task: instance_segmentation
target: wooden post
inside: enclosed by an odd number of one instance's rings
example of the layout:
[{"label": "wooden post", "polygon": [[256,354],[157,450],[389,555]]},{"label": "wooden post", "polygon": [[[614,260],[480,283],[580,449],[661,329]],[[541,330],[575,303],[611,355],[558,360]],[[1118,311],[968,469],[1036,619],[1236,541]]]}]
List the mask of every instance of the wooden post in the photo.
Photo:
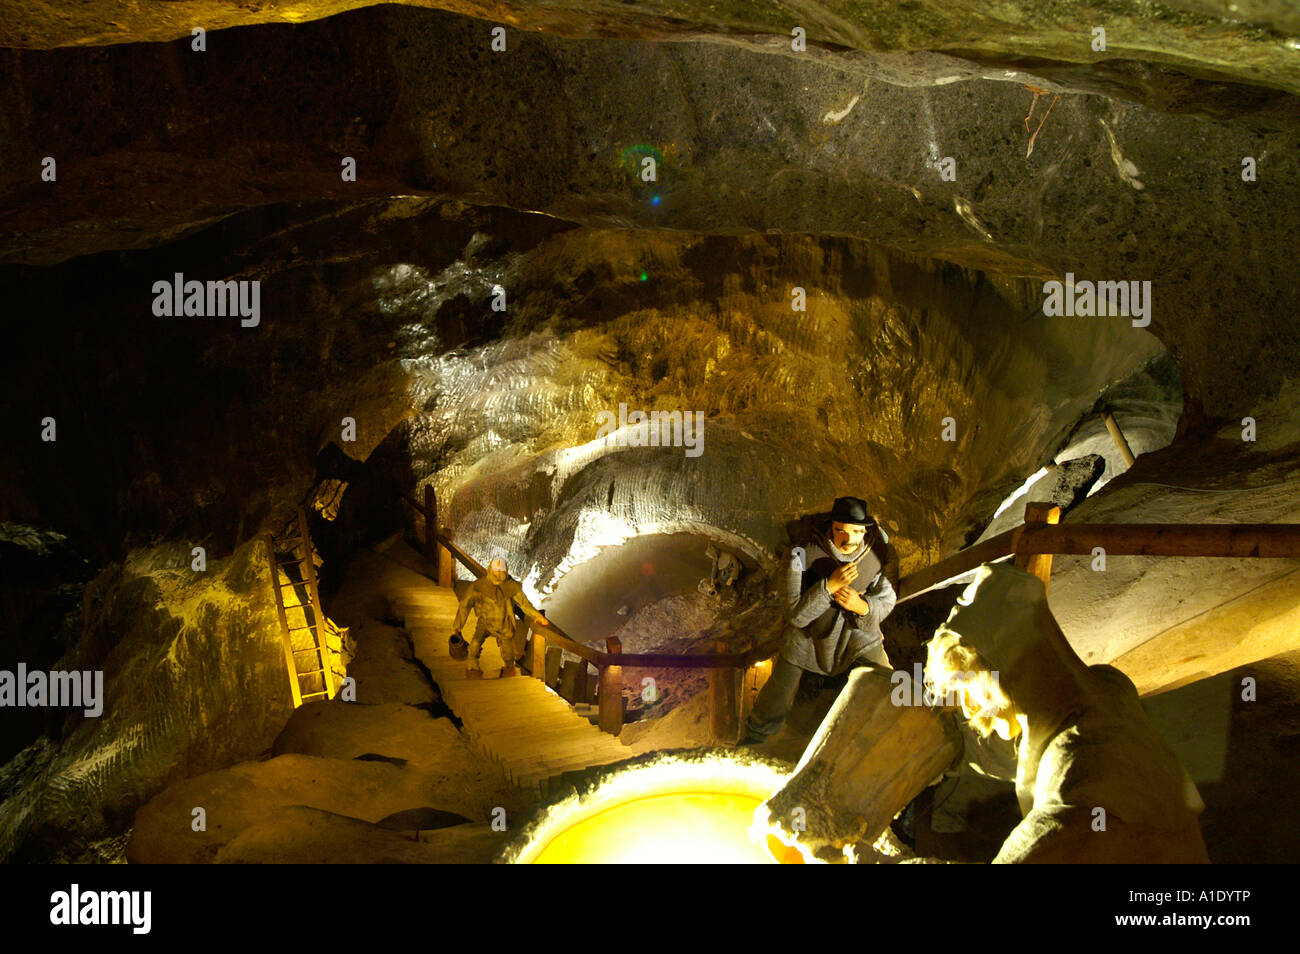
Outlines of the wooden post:
[{"label": "wooden post", "polygon": [[431,484],[426,484],[424,488],[424,502],[426,510],[424,517],[424,554],[426,558],[433,566],[435,577],[440,577],[440,548],[438,544],[436,535],[437,523],[437,503],[435,491]]},{"label": "wooden post", "polygon": [[545,682],[547,665],[547,644],[545,627],[536,626],[531,628],[531,635],[532,641],[530,659],[530,671],[532,676]]},{"label": "wooden post", "polygon": [[[616,736],[620,733],[623,723],[623,699],[622,694],[623,684],[622,665],[610,665],[600,667],[598,693],[599,711],[598,722],[601,730]],[[621,641],[616,637],[610,637],[606,640],[607,652],[611,654],[621,654]]]},{"label": "wooden post", "polygon": [[[438,584],[447,588],[454,588],[455,578],[455,560],[450,550],[440,544]],[[450,529],[443,528],[445,535],[450,535]]]},{"label": "wooden post", "polygon": [[[1050,552],[1041,554],[1018,554],[1014,559],[1015,565],[1037,576],[1043,581],[1045,590],[1049,587],[1053,556]],[[1039,524],[1058,524],[1060,519],[1060,508],[1050,503],[1026,503],[1024,520],[1027,526]]]},{"label": "wooden post", "polygon": [[1135,457],[1130,448],[1111,411],[1107,409],[1102,412],[1102,418],[1112,438],[1128,467],[1132,467],[1135,461]]},{"label": "wooden post", "polygon": [[[709,675],[711,710],[711,727],[714,741],[721,744],[735,743],[739,739],[740,717],[740,697],[739,692],[740,672],[734,668],[710,668]],[[728,648],[719,640],[715,645],[715,652],[726,653]]]},{"label": "wooden post", "polygon": [[546,650],[545,661],[543,668],[545,685],[553,688],[557,686],[563,657],[563,650],[558,646],[548,646]]}]

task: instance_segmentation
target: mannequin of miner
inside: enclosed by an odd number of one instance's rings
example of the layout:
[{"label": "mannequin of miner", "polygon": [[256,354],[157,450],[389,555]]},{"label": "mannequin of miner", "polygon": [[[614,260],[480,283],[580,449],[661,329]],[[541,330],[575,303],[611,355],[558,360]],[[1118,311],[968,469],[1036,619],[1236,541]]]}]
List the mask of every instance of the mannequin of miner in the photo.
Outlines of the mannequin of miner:
[{"label": "mannequin of miner", "polygon": [[1147,718],[1132,681],[1110,665],[1086,665],[1068,643],[1048,607],[1045,586],[1038,577],[1012,566],[985,564],[929,643],[926,673],[935,693],[952,695],[977,733],[1017,742],[1016,788],[1023,819],[1003,843],[994,863],[1207,863],[1208,859],[1197,818],[1204,804],[1181,763]]},{"label": "mannequin of miner", "polygon": [[476,613],[476,629],[468,648],[467,676],[481,678],[482,672],[479,660],[484,640],[490,636],[496,637],[504,665],[501,678],[517,675],[516,661],[520,651],[515,645],[515,621],[511,605],[516,603],[535,624],[549,627],[547,618],[534,608],[523,593],[520,583],[509,576],[505,559],[498,558],[491,561],[487,573],[471,584],[461,602],[453,624],[454,635],[459,636],[470,610]]},{"label": "mannequin of miner", "polygon": [[864,500],[843,496],[835,500],[829,521],[813,528],[810,539],[793,548],[783,564],[780,584],[787,622],[785,642],[773,665],[772,674],[755,700],[739,745],[760,744],[781,728],[792,707],[804,671],[833,676],[862,665],[891,666],[884,649],[880,623],[894,607],[897,596],[884,571],[887,536],[869,515]]}]

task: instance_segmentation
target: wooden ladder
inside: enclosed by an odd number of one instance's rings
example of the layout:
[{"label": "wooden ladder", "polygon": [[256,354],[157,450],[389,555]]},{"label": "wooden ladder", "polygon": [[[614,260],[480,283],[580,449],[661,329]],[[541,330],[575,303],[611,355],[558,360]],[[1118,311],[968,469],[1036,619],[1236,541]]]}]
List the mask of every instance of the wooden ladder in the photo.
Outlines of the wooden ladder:
[{"label": "wooden ladder", "polygon": [[[313,551],[305,510],[301,506],[297,510],[297,537],[290,528],[288,534],[277,539],[268,533],[266,537],[272,580],[294,709],[304,702],[319,698],[333,698],[337,690],[324,630],[325,617],[321,605],[316,574],[312,557]],[[304,625],[290,625],[289,611],[301,610]],[[311,644],[294,648],[295,634],[306,633]],[[291,589],[298,601],[286,604],[284,593]],[[294,557],[294,545],[300,543],[303,556]],[[304,671],[299,668],[300,659],[313,668]],[[288,582],[280,581],[282,571]],[[288,558],[282,559],[280,553],[286,553]]]}]

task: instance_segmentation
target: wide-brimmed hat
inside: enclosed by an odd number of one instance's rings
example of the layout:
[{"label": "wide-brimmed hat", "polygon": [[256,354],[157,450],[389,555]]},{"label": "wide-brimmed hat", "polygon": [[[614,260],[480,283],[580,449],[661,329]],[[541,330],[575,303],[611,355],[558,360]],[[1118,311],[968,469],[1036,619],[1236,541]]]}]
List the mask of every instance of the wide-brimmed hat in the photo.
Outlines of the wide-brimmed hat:
[{"label": "wide-brimmed hat", "polygon": [[875,524],[868,512],[866,502],[860,498],[852,497],[840,497],[835,499],[831,513],[832,522],[870,526]]}]

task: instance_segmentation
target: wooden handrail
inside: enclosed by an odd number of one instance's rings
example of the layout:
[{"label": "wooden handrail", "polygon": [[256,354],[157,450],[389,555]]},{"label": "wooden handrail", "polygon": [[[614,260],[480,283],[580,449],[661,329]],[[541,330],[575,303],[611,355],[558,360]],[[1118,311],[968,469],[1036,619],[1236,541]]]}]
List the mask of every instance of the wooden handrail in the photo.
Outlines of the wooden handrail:
[{"label": "wooden handrail", "polygon": [[[1039,554],[1088,555],[1100,546],[1109,555],[1132,555],[1239,558],[1300,558],[1300,524],[1056,524],[1027,526],[1023,524],[962,550],[946,559],[900,580],[897,603],[905,602],[971,572],[983,564],[997,562],[1014,556]],[[776,654],[784,637],[778,637],[740,654],[621,654],[617,662],[625,667],[686,668],[745,668]],[[548,634],[559,638],[553,642],[599,666],[615,663],[606,654],[573,640],[552,622]],[[438,529],[437,540],[479,577],[487,571]],[[428,517],[428,510],[410,497],[402,499]]]},{"label": "wooden handrail", "polygon": [[[1300,524],[1260,524],[1230,525],[1107,524],[1075,525],[1036,521],[1048,519],[1030,503],[1025,513],[1032,522],[1007,530],[899,581],[897,600],[900,604],[965,575],[982,565],[1013,557],[1055,554],[1091,554],[1099,547],[1112,555],[1208,556],[1213,557],[1300,557]],[[718,670],[745,670],[777,654],[785,640],[783,633],[742,653],[685,654],[623,654],[616,640],[606,640],[611,652],[598,651],[573,639],[549,619],[548,626],[533,630],[542,639],[534,648],[534,670],[549,647],[559,647],[597,666],[604,698],[599,719],[602,729],[616,735],[621,727],[622,670],[626,668],[710,669],[714,692],[714,731],[733,732],[731,705],[734,687],[724,681]],[[427,541],[431,529],[434,539],[478,578],[488,571],[440,530],[435,512],[406,495],[401,498],[425,517]],[[1051,574],[1049,563],[1037,571],[1045,580]],[[616,708],[610,700],[613,695],[621,700]],[[726,714],[717,710],[720,704],[728,708]]]},{"label": "wooden handrail", "polygon": [[1016,554],[1016,545],[1025,528],[1021,526],[997,535],[963,550],[940,562],[901,579],[898,590],[898,603],[904,602],[940,586],[977,568],[985,563],[996,562]]},{"label": "wooden handrail", "polygon": [[1237,558],[1300,558],[1300,524],[1071,524],[1022,525],[984,541],[899,581],[899,604],[967,574],[985,562],[995,562],[1013,556],[1043,554],[1090,555],[1099,547],[1108,555],[1132,555]]},{"label": "wooden handrail", "polygon": [[1102,524],[1056,524],[1026,527],[1017,542],[1016,553],[1045,553],[1087,555],[1100,546],[1109,555],[1135,555],[1236,558],[1300,558],[1300,524]]},{"label": "wooden handrail", "polygon": [[[548,645],[559,647],[599,666],[610,664],[605,658],[607,654],[594,649],[571,638],[553,621],[548,620],[548,626],[545,627]],[[470,556],[437,528],[434,531],[439,544],[443,546],[478,578],[486,574],[487,569]],[[428,509],[410,497],[404,496],[401,498],[428,518],[432,515]],[[522,615],[520,611],[516,609],[516,615]]]},{"label": "wooden handrail", "polygon": [[[559,646],[599,667],[616,664],[628,668],[746,668],[772,656],[779,650],[783,641],[783,634],[742,653],[726,654],[618,654],[616,659],[612,654],[595,649],[572,639],[556,623],[548,620],[546,631],[548,645]],[[438,529],[434,529],[437,540],[478,578],[487,573],[486,569]],[[430,513],[429,509],[407,495],[401,499],[428,518]]]}]

